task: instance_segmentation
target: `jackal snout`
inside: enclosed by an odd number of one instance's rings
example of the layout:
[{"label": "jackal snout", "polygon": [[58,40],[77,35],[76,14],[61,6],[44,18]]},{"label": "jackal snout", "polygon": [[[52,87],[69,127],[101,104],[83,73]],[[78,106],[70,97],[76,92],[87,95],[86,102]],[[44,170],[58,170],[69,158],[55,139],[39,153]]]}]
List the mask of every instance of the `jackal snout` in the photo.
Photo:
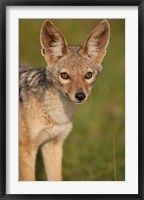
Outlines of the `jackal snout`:
[{"label": "jackal snout", "polygon": [[76,93],[75,96],[76,99],[81,102],[82,101],[86,98],[86,96],[84,92],[82,91],[80,91]]}]

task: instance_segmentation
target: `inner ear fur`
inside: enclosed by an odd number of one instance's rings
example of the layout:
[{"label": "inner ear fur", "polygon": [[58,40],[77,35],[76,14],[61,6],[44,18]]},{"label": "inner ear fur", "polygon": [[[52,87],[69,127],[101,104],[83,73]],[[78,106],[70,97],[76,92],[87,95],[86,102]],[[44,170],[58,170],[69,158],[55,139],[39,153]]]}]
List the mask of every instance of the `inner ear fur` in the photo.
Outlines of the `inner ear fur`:
[{"label": "inner ear fur", "polygon": [[65,38],[63,34],[51,21],[47,20],[43,22],[40,33],[40,41],[42,49],[41,52],[42,54],[45,58],[47,62],[53,62],[64,55],[65,53],[66,55],[67,47],[67,43]]},{"label": "inner ear fur", "polygon": [[83,47],[83,51],[84,55],[88,56],[89,57],[95,61],[96,63],[101,64],[106,53],[106,50],[109,42],[110,34],[110,26],[107,20],[104,20],[100,22],[96,27],[87,37]]}]

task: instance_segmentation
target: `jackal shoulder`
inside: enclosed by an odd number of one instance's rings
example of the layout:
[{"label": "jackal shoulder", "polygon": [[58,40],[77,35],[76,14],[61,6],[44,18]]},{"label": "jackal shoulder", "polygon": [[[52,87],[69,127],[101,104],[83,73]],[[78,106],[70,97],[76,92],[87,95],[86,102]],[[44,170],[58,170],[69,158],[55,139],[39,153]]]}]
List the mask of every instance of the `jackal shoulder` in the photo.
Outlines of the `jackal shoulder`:
[{"label": "jackal shoulder", "polygon": [[19,100],[20,102],[24,101],[33,96],[36,98],[40,98],[43,96],[44,96],[46,90],[50,87],[52,83],[51,82],[49,78],[48,80],[46,73],[48,73],[45,68],[42,68],[38,69],[27,66],[20,66],[19,73]]}]

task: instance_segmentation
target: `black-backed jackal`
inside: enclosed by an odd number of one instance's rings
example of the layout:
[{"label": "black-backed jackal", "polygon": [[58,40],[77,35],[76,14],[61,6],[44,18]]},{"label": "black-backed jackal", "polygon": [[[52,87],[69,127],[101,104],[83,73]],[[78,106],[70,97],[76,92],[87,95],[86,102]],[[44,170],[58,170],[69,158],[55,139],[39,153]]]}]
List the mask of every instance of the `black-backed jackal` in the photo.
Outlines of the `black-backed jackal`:
[{"label": "black-backed jackal", "polygon": [[75,109],[78,105],[86,100],[99,73],[103,69],[101,64],[104,58],[109,41],[110,35],[110,27],[108,21],[106,20],[101,21],[91,33],[87,37],[83,46],[75,45],[77,46],[70,46],[68,45],[64,36],[56,26],[50,21],[46,20],[42,25],[40,35],[41,51],[47,63],[47,67],[42,69],[37,69],[20,66],[20,77],[19,112],[19,162],[20,180],[25,181],[35,181],[35,168],[36,156],[38,148],[41,147],[47,178],[49,181],[58,181],[62,180],[62,167],[63,145],[64,140],[65,140],[72,128],[72,120]]}]

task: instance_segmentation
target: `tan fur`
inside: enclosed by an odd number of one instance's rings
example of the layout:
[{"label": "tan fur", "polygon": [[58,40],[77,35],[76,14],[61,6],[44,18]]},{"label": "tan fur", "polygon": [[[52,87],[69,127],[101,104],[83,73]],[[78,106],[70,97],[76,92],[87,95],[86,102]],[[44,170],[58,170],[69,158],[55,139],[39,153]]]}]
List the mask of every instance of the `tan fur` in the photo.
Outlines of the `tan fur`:
[{"label": "tan fur", "polygon": [[[46,171],[47,179],[51,181],[58,181],[62,180],[62,168],[63,146],[64,141],[68,135],[72,128],[72,118],[77,105],[85,101],[90,93],[92,87],[98,74],[102,69],[101,63],[105,55],[109,40],[110,32],[109,23],[105,20],[103,21],[89,34],[83,47],[79,46],[68,46],[64,36],[53,23],[47,20],[43,24],[41,29],[40,40],[42,48],[42,54],[45,58],[47,65],[47,69],[37,70],[30,68],[20,68],[20,94],[19,117],[19,152],[20,180],[25,181],[35,181],[35,164],[38,148],[41,148]],[[87,76],[92,74],[92,77],[86,78]],[[63,74],[68,77],[64,79]]]}]

